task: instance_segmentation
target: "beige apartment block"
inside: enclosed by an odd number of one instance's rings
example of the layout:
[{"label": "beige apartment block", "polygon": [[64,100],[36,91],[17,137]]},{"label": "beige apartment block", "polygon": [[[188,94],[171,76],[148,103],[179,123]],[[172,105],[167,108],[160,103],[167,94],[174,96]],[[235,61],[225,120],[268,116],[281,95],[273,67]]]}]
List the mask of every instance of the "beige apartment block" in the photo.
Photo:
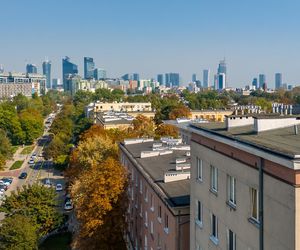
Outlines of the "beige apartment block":
[{"label": "beige apartment block", "polygon": [[181,140],[164,138],[162,141],[153,141],[153,139],[141,139],[125,140],[125,142],[120,144],[121,160],[122,164],[127,168],[130,176],[128,191],[129,203],[126,217],[128,225],[127,239],[128,249],[160,250],[186,250],[190,249],[189,243],[190,195],[190,146],[182,144]]},{"label": "beige apartment block", "polygon": [[190,249],[194,250],[221,249],[235,250],[239,249],[254,250],[258,249],[275,250],[285,250],[300,249],[300,199],[299,195],[300,173],[300,137],[297,126],[300,122],[300,117],[290,116],[258,116],[249,117],[245,116],[228,116],[226,123],[206,123],[195,125],[191,125],[190,130],[192,134],[191,144],[192,167],[191,172],[191,208],[190,231]]}]

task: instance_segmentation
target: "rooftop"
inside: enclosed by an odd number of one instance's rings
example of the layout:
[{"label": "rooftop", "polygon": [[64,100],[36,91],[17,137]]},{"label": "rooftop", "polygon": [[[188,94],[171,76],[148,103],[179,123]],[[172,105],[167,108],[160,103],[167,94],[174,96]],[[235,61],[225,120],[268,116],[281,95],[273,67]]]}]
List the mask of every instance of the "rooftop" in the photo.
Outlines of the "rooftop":
[{"label": "rooftop", "polygon": [[[191,126],[192,128],[199,129],[215,134],[226,137],[230,139],[244,143],[249,144],[256,147],[276,154],[290,158],[300,158],[300,134],[295,134],[294,126],[287,127],[274,129],[257,133],[254,130],[254,126],[252,125],[233,127],[228,130],[227,129],[225,122],[209,122],[211,123],[193,124]],[[271,119],[275,117],[269,117],[266,119]],[[262,116],[258,118],[263,118]]]},{"label": "rooftop", "polygon": [[173,153],[161,155],[153,157],[141,158],[141,152],[146,151],[153,151],[153,142],[142,142],[144,143],[129,144],[125,145],[123,142],[122,144],[132,156],[140,165],[147,174],[151,177],[153,181],[165,194],[167,198],[166,200],[171,207],[189,206],[190,202],[190,190],[189,179],[174,181],[165,183],[164,180],[165,173],[168,172],[176,171],[176,159],[181,158],[186,158],[188,164],[191,158],[186,156],[186,150],[173,150]]}]

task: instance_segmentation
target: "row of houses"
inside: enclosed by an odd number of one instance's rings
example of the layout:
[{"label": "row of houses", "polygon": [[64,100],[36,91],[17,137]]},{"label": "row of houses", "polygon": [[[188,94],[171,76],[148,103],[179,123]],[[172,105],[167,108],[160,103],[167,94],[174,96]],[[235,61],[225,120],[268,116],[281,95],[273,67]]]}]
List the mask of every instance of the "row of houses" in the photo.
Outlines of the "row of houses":
[{"label": "row of houses", "polygon": [[127,240],[129,249],[165,250],[248,249],[300,249],[300,136],[298,132],[299,116],[273,115],[257,115],[251,116],[227,116],[224,122],[187,123],[179,126],[182,138],[178,139],[163,138],[157,142],[152,139],[138,139],[126,140],[120,144],[121,162],[127,168],[130,175],[130,184],[128,188],[129,205],[127,212],[128,231]]}]

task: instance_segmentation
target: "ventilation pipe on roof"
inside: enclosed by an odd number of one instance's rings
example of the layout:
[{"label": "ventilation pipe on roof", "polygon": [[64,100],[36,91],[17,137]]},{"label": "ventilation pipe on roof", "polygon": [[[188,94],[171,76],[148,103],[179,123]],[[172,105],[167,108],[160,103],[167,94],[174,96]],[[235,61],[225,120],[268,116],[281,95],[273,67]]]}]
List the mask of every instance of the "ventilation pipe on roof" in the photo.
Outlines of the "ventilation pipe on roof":
[{"label": "ventilation pipe on roof", "polygon": [[294,125],[294,131],[295,135],[298,135],[298,126],[296,125]]}]

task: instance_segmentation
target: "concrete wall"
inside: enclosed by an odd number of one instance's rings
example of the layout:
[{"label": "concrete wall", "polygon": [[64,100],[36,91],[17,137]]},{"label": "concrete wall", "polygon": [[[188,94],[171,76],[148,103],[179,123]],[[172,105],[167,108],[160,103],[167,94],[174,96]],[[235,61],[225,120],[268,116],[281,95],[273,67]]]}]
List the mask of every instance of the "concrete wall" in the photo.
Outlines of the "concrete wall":
[{"label": "concrete wall", "polygon": [[254,119],[254,128],[256,132],[261,132],[274,129],[287,127],[292,126],[298,124],[300,124],[300,120],[298,120],[294,117],[290,117],[292,118],[271,119]]},{"label": "concrete wall", "polygon": [[[204,249],[226,249],[227,245],[227,228],[236,233],[237,241],[237,249],[259,249],[259,228],[247,220],[250,217],[251,209],[250,187],[258,189],[259,185],[258,169],[246,165],[240,162],[197,143],[193,142],[191,144],[192,165],[191,178],[191,206],[190,237],[191,249],[195,249],[197,243]],[[264,176],[264,217],[265,221],[264,225],[265,249],[295,249],[295,188],[266,174]],[[236,178],[236,210],[227,205],[227,174]],[[215,214],[218,218],[218,224],[219,244],[215,245],[210,239],[211,228],[210,225],[210,213]],[[217,195],[210,191],[210,166],[212,165],[218,168],[218,191]],[[196,200],[201,200],[203,207],[203,226],[201,229],[195,222],[195,218]],[[203,182],[196,180],[196,156],[203,160]],[[250,162],[256,160],[254,155],[252,160],[250,154],[248,157]]]},{"label": "concrete wall", "polygon": [[239,116],[241,117],[235,116],[228,116],[230,117],[226,117],[225,121],[226,123],[226,127],[230,129],[230,128],[244,126],[248,125],[252,125],[254,124],[254,120],[253,117],[249,116]]}]

